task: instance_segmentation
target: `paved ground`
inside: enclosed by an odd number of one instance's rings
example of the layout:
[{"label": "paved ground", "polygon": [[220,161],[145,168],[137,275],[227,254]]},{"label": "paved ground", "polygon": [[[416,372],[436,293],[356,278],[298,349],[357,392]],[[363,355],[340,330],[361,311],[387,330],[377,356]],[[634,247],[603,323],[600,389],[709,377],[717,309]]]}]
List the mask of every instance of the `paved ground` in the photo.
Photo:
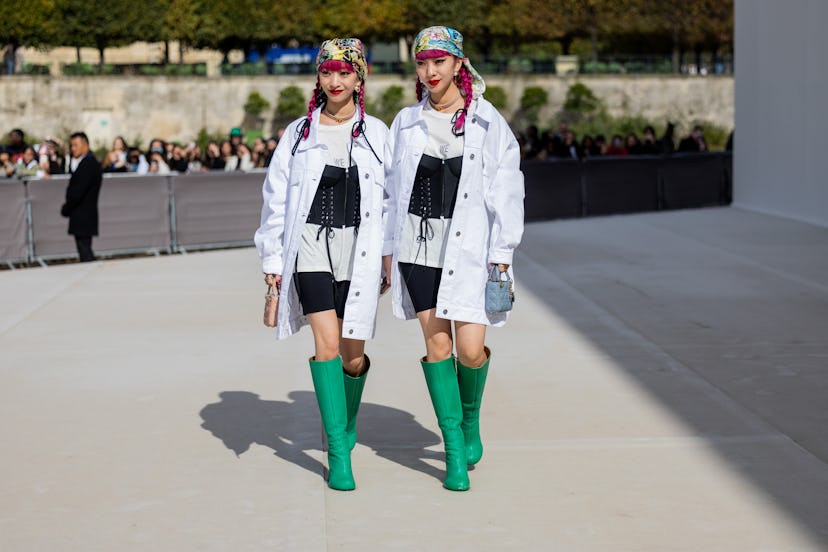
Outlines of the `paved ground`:
[{"label": "paved ground", "polygon": [[388,297],[381,304],[378,338],[368,346],[373,362],[360,420],[360,440],[353,457],[358,490],[350,493],[330,491],[322,479],[321,429],[305,359],[312,349],[309,330],[279,344],[259,322],[263,291],[255,251],[248,249],[0,272],[0,473],[0,549],[5,550],[634,550],[653,551],[828,550],[828,230],[731,208],[531,224],[518,259],[518,304],[507,328],[490,332],[493,362],[482,414],[486,451],[466,494],[443,491],[440,439],[417,360],[422,351],[417,325],[392,319]]}]

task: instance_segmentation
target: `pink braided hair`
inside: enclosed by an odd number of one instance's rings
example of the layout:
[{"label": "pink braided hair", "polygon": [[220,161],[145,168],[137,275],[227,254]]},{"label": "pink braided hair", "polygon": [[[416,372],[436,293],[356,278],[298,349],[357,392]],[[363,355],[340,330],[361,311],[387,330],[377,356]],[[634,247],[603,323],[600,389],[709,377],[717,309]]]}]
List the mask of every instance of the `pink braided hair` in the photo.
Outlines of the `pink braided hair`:
[{"label": "pink braided hair", "polygon": [[464,110],[458,118],[455,124],[455,130],[459,131],[463,129],[467,112],[470,104],[473,98],[472,81],[472,76],[465,66],[461,66],[458,76],[455,81],[464,97]]},{"label": "pink braided hair", "polygon": [[320,94],[324,94],[321,88],[321,86],[318,76],[317,79],[316,86],[309,102],[309,108],[307,116],[307,123],[304,127],[303,134],[303,140],[308,138],[309,134],[310,126],[311,121],[312,123],[312,115],[315,110],[317,106],[317,99]]},{"label": "pink braided hair", "polygon": [[[364,121],[365,117],[365,106],[364,102],[365,86],[365,82],[362,80],[359,90],[358,94],[354,94],[357,96],[356,100],[358,104],[360,112],[360,121]],[[360,125],[356,125],[352,132],[352,138],[358,138],[360,131]]]}]

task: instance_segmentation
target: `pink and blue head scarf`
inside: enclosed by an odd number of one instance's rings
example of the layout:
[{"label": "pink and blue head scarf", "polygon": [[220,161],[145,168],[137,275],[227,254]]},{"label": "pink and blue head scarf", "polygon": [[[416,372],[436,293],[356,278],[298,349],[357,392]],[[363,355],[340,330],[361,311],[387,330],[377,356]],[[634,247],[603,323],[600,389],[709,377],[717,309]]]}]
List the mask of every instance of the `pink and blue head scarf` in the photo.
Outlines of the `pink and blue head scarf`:
[{"label": "pink and blue head scarf", "polygon": [[472,77],[472,89],[474,98],[482,96],[486,87],[483,78],[473,67],[463,53],[463,37],[461,33],[453,28],[442,26],[433,26],[421,30],[414,39],[412,50],[412,58],[416,58],[418,53],[429,50],[442,50],[461,59],[464,66]]},{"label": "pink and blue head scarf", "polygon": [[323,63],[330,60],[346,62],[352,65],[357,74],[359,80],[364,81],[367,73],[367,65],[362,42],[359,38],[333,38],[322,43],[316,59],[317,68]]}]

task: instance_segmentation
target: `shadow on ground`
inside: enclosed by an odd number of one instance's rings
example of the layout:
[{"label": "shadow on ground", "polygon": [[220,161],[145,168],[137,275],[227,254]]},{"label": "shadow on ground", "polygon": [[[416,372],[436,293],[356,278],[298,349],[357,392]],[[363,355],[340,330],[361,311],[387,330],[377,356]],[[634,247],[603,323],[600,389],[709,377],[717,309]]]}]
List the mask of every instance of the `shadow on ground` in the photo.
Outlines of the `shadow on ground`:
[{"label": "shadow on ground", "polygon": [[[810,423],[798,429],[817,445],[825,435],[825,427],[817,423],[828,402],[813,398],[826,384],[828,372],[816,371],[787,378],[787,389],[778,380],[762,379],[763,369],[772,373],[777,365],[811,356],[807,350],[797,352],[784,343],[782,325],[794,323],[808,329],[800,338],[810,343],[824,343],[824,321],[820,325],[818,313],[828,305],[825,295],[813,301],[811,313],[794,303],[786,307],[786,291],[774,291],[774,276],[767,277],[767,289],[760,297],[734,291],[718,298],[709,282],[742,276],[738,271],[746,263],[723,252],[712,253],[698,269],[707,284],[693,288],[665,279],[651,290],[641,272],[663,270],[664,265],[679,270],[686,261],[687,244],[674,237],[676,251],[662,250],[630,245],[621,250],[611,236],[618,234],[624,239],[623,217],[598,227],[606,232],[599,237],[585,224],[529,224],[515,262],[521,285],[605,355],[633,381],[689,427],[733,471],[760,490],[828,548],[828,471],[817,446],[805,445],[791,436],[790,412],[799,408],[811,413]],[[728,356],[737,348],[725,339],[741,336],[737,324],[750,325],[750,317],[778,307],[782,308],[766,315],[779,323],[747,331],[754,341],[750,364]],[[648,293],[627,292],[626,299],[620,299],[624,284],[630,289],[644,287]],[[762,409],[761,397],[770,396],[772,408]],[[698,321],[687,325],[689,311],[698,316]],[[762,245],[762,240],[746,241],[744,247]],[[754,380],[753,387],[739,389],[738,384]],[[750,273],[760,278],[762,272],[749,265]],[[757,311],[757,302],[766,301]],[[741,319],[731,316],[741,312]]]},{"label": "shadow on ground", "polygon": [[[286,401],[262,400],[258,394],[245,391],[224,391],[219,394],[220,401],[206,405],[199,413],[203,421],[201,427],[210,432],[238,457],[255,444],[272,449],[276,456],[316,474],[324,474],[324,465],[307,452],[322,449],[323,432],[315,395],[309,391],[294,391],[289,393]],[[442,481],[444,473],[424,460],[444,460],[444,454],[426,449],[441,442],[438,435],[419,424],[412,414],[396,408],[366,402],[361,405],[358,417],[358,443],[370,448],[379,456]]]}]

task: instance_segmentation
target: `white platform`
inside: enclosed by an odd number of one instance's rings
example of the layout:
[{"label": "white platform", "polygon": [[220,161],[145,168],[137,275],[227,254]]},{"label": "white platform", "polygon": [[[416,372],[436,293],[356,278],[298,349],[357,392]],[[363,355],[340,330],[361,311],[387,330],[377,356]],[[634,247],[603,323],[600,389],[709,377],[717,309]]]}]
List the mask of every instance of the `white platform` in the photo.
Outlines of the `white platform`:
[{"label": "white platform", "polygon": [[519,302],[507,328],[489,332],[493,359],[482,415],[486,453],[471,475],[472,490],[461,494],[443,490],[439,433],[416,358],[424,352],[417,324],[393,320],[387,296],[381,303],[378,338],[367,347],[373,363],[360,416],[360,442],[352,456],[358,489],[348,494],[329,490],[322,479],[321,429],[306,361],[312,346],[310,331],[278,343],[259,322],[263,290],[256,252],[248,249],[0,272],[0,524],[1,550],[631,550],[658,551],[825,550],[828,540],[828,230],[735,209],[716,209],[530,224],[516,264]]}]

